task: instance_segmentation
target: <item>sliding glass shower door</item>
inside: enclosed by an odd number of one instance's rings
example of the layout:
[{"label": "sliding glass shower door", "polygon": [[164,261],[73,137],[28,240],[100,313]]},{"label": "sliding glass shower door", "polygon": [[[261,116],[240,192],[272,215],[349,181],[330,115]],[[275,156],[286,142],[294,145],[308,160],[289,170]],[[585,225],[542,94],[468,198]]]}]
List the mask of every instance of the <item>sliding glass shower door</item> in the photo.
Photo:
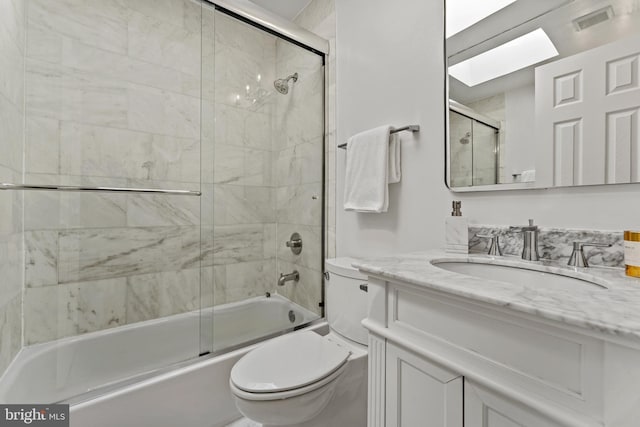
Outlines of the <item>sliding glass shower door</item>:
[{"label": "sliding glass shower door", "polygon": [[6,0],[10,7],[0,9],[0,38],[12,61],[0,61],[0,139],[6,155],[0,159],[0,181],[19,185],[0,193],[0,270],[3,274],[0,291],[0,403],[45,403],[84,400],[203,356],[221,352],[304,325],[323,316],[322,272],[324,229],[324,56],[253,25],[206,2],[188,0],[148,1]]},{"label": "sliding glass shower door", "polygon": [[474,119],[450,110],[450,165],[451,187],[460,187],[496,184],[499,180],[499,131],[495,128]]},{"label": "sliding glass shower door", "polygon": [[[217,10],[212,27],[211,46],[204,47],[203,96],[203,136],[204,150],[213,155],[212,181],[203,184],[204,191],[213,193],[213,197],[202,199],[212,206],[213,267],[209,271],[213,307],[212,318],[203,313],[203,344],[210,351],[217,352],[300,326],[320,317],[322,313],[322,282],[324,187],[323,183],[324,145],[324,69],[322,56],[252,25],[222,10]],[[296,279],[278,282],[282,273]],[[204,147],[212,143],[213,150]]]},{"label": "sliding glass shower door", "polygon": [[[13,0],[24,7],[26,19],[25,78],[24,174],[14,179],[34,185],[82,186],[88,189],[76,192],[28,190],[24,192],[24,279],[22,297],[23,320],[24,365],[16,365],[24,382],[33,381],[28,396],[11,395],[12,400],[46,402],[61,400],[199,355],[199,315],[201,292],[201,227],[200,196],[174,195],[173,190],[187,190],[196,193],[201,191],[201,96],[202,4],[189,1],[152,2],[135,0],[115,1]],[[171,190],[167,193],[136,192],[131,189]],[[172,328],[162,330],[165,319],[175,319]],[[118,187],[122,192],[101,191],[95,187]],[[37,361],[36,367],[25,362],[28,356]],[[29,371],[40,372],[40,379],[30,377]]]}]

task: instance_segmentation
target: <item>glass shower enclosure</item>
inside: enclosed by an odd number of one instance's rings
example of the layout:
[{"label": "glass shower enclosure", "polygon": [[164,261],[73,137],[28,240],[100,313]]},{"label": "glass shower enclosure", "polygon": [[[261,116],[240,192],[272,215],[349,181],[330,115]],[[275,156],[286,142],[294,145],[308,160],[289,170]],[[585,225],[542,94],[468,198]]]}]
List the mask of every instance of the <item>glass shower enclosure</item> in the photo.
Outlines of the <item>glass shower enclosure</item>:
[{"label": "glass shower enclosure", "polygon": [[449,143],[450,157],[450,174],[452,187],[461,187],[485,185],[498,183],[500,179],[500,148],[499,139],[500,133],[498,129],[480,121],[454,111],[450,110],[449,114],[450,120],[450,139]]},{"label": "glass shower enclosure", "polygon": [[0,35],[8,37],[17,67],[0,62],[0,126],[6,150],[0,168],[4,191],[0,191],[0,204],[7,215],[0,234],[4,277],[0,315],[0,402],[40,403],[80,401],[200,356],[214,355],[303,326],[323,316],[323,272],[325,221],[324,153],[325,149],[325,55],[211,3],[186,0],[159,2],[143,0],[100,1],[38,0],[10,0],[11,10],[0,19]]}]

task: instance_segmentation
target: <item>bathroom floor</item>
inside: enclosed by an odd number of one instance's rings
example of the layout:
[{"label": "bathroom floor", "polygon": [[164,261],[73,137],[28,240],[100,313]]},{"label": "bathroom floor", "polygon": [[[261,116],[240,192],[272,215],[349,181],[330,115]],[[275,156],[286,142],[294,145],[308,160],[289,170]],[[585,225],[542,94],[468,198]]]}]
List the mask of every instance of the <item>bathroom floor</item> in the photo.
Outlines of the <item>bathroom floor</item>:
[{"label": "bathroom floor", "polygon": [[262,427],[262,424],[257,423],[246,418],[241,418],[226,426],[224,427]]}]

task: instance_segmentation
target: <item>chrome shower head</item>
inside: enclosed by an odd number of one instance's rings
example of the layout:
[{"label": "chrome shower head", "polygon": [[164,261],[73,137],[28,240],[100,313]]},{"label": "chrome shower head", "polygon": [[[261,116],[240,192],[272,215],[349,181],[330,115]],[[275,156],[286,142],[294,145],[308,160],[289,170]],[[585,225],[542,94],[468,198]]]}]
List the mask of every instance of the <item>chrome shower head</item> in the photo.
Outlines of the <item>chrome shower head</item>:
[{"label": "chrome shower head", "polygon": [[460,143],[464,145],[468,144],[470,141],[471,135],[472,137],[471,132],[467,132],[464,137],[459,140]]},{"label": "chrome shower head", "polygon": [[288,85],[289,80],[293,80],[294,84],[298,79],[298,73],[295,73],[291,75],[284,79],[278,79],[274,81],[274,86],[277,91],[282,94],[287,94],[289,90],[289,83]]}]

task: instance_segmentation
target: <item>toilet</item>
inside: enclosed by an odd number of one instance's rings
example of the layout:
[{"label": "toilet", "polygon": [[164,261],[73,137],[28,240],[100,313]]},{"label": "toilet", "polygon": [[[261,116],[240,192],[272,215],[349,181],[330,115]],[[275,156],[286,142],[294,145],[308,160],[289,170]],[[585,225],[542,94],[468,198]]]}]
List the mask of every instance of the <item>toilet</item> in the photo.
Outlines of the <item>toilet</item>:
[{"label": "toilet", "polygon": [[365,284],[367,278],[351,266],[353,258],[337,258],[326,260],[326,270],[329,274],[325,282],[326,316],[331,331],[324,336],[312,331],[293,332],[271,340],[246,354],[233,366],[230,377],[230,385],[238,410],[249,419],[261,424],[265,427],[278,426],[316,427],[337,426],[364,427],[366,423],[367,393],[367,331],[360,323],[366,315],[367,296]]}]

